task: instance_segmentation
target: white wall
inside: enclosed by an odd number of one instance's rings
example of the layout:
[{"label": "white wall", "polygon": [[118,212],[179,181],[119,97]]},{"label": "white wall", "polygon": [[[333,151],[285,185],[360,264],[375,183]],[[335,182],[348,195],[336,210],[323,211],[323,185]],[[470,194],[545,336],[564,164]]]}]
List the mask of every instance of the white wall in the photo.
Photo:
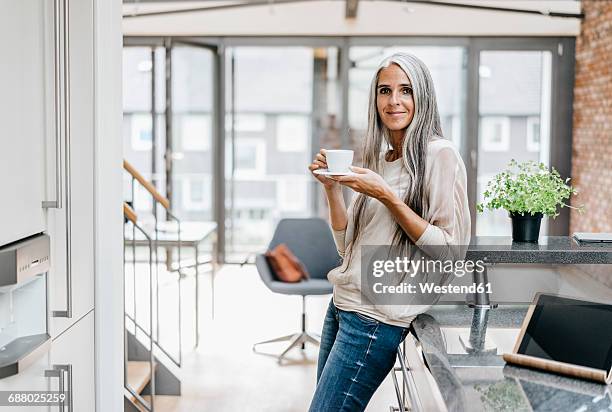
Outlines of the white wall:
[{"label": "white wall", "polygon": [[121,0],[94,0],[94,35],[95,123],[95,307],[96,411],[123,411],[123,267],[122,263],[123,243],[122,189],[122,74],[121,55],[122,51],[121,20]]},{"label": "white wall", "polygon": [[[149,17],[127,17],[123,19],[123,31],[125,35],[180,35],[243,36],[268,35],[276,36],[301,35],[317,36],[330,35],[387,35],[392,36],[411,35],[434,36],[575,36],[579,34],[580,20],[575,18],[558,18],[536,15],[437,6],[422,4],[363,0],[359,2],[357,19],[345,20],[345,1],[314,0],[304,2],[286,4],[243,7],[216,11],[193,12]],[[572,0],[461,0],[464,3],[523,9],[576,13],[580,13],[580,2]],[[198,7],[212,2],[185,2],[124,4],[124,15],[141,12]]]}]

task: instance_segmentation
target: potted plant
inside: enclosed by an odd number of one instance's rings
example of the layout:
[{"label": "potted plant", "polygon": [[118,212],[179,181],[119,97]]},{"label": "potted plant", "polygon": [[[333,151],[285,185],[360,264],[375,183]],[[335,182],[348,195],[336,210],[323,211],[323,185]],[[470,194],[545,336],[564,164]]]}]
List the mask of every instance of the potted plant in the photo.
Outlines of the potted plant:
[{"label": "potted plant", "polygon": [[575,208],[566,203],[570,196],[578,192],[568,184],[570,178],[563,180],[555,169],[549,170],[544,164],[531,161],[517,163],[513,158],[508,165],[507,169],[497,175],[487,184],[487,188],[484,194],[484,202],[477,205],[477,209],[481,214],[485,209],[494,210],[502,208],[508,211],[512,221],[512,233],[513,241],[524,242],[537,242],[539,234],[541,220],[544,215],[555,218],[559,213],[556,208],[570,207]]}]

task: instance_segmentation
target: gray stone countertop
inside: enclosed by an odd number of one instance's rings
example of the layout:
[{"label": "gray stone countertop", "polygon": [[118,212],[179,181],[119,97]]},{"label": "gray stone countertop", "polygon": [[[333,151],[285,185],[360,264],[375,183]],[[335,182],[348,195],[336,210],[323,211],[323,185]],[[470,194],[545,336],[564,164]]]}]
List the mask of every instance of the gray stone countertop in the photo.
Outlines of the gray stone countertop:
[{"label": "gray stone countertop", "polygon": [[476,237],[472,239],[467,251],[467,259],[474,260],[482,260],[488,263],[531,263],[562,264],[612,264],[612,243],[587,243],[579,242],[568,236],[543,236],[537,243],[513,242],[511,237]]},{"label": "gray stone countertop", "polygon": [[[550,412],[575,411],[582,412],[612,410],[612,386],[507,365],[499,354],[447,354],[447,343],[442,331],[447,327],[467,328],[471,326],[473,309],[457,307],[447,307],[442,309],[436,308],[427,313],[418,316],[413,325],[418,339],[422,346],[423,354],[449,411],[477,412],[482,411],[501,411],[516,412],[527,411]],[[505,307],[489,310],[489,318],[488,328],[507,328],[519,330],[527,308]]]}]

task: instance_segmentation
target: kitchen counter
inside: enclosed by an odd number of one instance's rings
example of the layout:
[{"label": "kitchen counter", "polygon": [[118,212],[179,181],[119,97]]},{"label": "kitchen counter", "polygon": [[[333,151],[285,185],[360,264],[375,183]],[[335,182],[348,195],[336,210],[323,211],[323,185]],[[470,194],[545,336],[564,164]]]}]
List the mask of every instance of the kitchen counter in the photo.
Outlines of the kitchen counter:
[{"label": "kitchen counter", "polygon": [[[491,266],[512,264],[521,265],[568,266],[573,265],[577,266],[584,265],[610,265],[610,274],[612,278],[612,243],[581,243],[569,236],[543,236],[537,243],[513,242],[511,237],[473,237],[466,253],[466,260],[476,261],[480,260],[485,264],[482,272],[473,272],[473,282],[477,284],[488,284],[488,270]],[[484,308],[490,308],[489,295],[485,293],[475,293],[471,302],[473,306]],[[541,290],[548,292],[554,292],[554,290]]]},{"label": "kitchen counter", "polygon": [[612,409],[612,390],[610,386],[590,382],[508,365],[507,366],[500,355],[511,350],[519,330],[527,308],[507,307],[500,307],[489,313],[488,334],[494,337],[499,348],[494,352],[471,350],[465,350],[460,343],[456,331],[472,328],[472,316],[469,312],[476,310],[457,307],[434,308],[425,314],[419,315],[413,324],[416,335],[422,347],[423,354],[448,411],[464,411],[468,412],[485,411],[558,411],[600,411]]},{"label": "kitchen counter", "polygon": [[539,239],[538,243],[518,242],[513,242],[511,237],[476,237],[472,239],[467,251],[467,259],[474,260],[481,259],[487,263],[573,264],[612,264],[612,243],[588,243],[578,242],[571,237],[565,236],[544,236]]},{"label": "kitchen counter", "polygon": [[[497,305],[486,292],[466,296],[469,305],[438,304],[416,318],[412,325],[435,384],[448,411],[555,411],[612,411],[612,387],[604,385],[509,365],[504,362],[501,355],[512,351],[531,299],[514,304]],[[581,243],[568,236],[540,237],[538,244],[513,242],[510,237],[475,237],[469,245],[466,260],[483,260],[486,269],[481,273],[473,272],[473,283],[488,283],[488,269],[498,265],[505,268],[492,282],[493,287],[512,288],[518,282],[519,290],[533,280],[537,291],[542,291],[543,283],[536,283],[544,277],[533,265],[560,267],[575,265],[608,265],[612,278],[612,243]],[[593,298],[595,293],[592,285],[588,289],[586,280],[570,273],[565,280],[573,280],[572,295],[578,294]],[[608,297],[612,296],[612,291],[598,285],[596,292]],[[517,277],[526,268],[529,277]]]}]

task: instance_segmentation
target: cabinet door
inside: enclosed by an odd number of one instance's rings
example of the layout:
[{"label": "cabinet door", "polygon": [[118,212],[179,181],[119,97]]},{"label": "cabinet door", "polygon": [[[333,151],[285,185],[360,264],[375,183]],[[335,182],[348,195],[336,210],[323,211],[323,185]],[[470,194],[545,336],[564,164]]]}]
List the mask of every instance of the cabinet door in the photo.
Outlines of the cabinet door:
[{"label": "cabinet door", "polygon": [[[94,331],[94,314],[93,310],[83,318],[74,324],[60,336],[53,341],[49,355],[49,361],[51,368],[65,368],[67,371],[64,379],[66,389],[71,386],[72,400],[72,409],[69,408],[67,403],[66,412],[95,411]],[[58,380],[54,381],[51,390],[58,390]]]},{"label": "cabinet door", "polygon": [[0,38],[4,39],[0,64],[0,186],[1,193],[0,212],[0,245],[2,245],[45,230],[45,215],[42,207],[45,185],[44,155],[45,143],[45,77],[44,16],[45,1],[41,0],[15,1],[0,0]]},{"label": "cabinet door", "polygon": [[[53,218],[49,225],[53,232],[53,243],[54,259],[51,280],[51,311],[65,311],[70,299],[72,307],[72,317],[57,316],[52,319],[51,334],[56,336],[93,308],[94,302],[94,133],[93,109],[94,101],[93,89],[94,85],[93,54],[93,0],[70,0],[69,4],[70,108],[70,143],[69,147],[70,175],[68,188],[67,209],[53,211]],[[72,288],[67,287],[69,277]],[[66,266],[70,255],[70,267]],[[70,215],[70,220],[66,215],[67,211]]]},{"label": "cabinet door", "polygon": [[[0,391],[8,391],[12,392],[27,391],[45,391],[54,390],[49,379],[45,377],[45,371],[49,369],[49,352],[43,354],[25,369],[16,375],[0,379]],[[0,411],[7,411],[16,410],[20,412],[49,412],[50,407],[44,406],[36,406],[4,407],[0,406]]]}]

